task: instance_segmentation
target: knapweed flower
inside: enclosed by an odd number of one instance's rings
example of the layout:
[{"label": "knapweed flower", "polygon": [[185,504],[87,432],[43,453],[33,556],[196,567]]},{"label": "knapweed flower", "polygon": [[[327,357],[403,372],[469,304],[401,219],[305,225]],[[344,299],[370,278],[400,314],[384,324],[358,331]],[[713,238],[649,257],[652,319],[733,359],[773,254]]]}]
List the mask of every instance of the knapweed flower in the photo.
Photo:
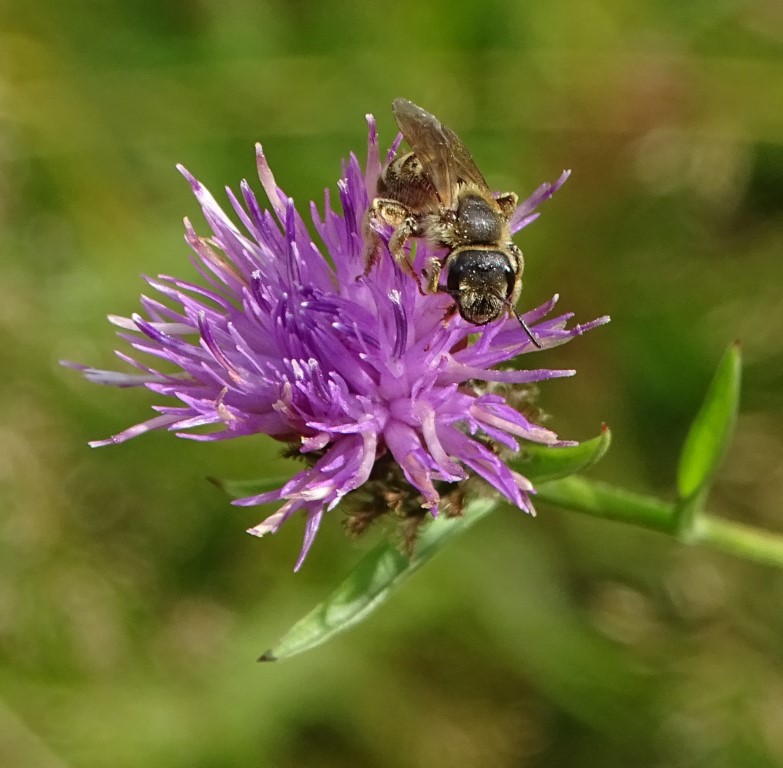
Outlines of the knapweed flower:
[{"label": "knapweed flower", "polygon": [[[321,243],[317,243],[293,202],[276,184],[261,147],[257,147],[258,174],[272,210],[264,210],[245,181],[239,196],[226,190],[238,223],[234,223],[205,188],[183,168],[212,233],[202,238],[186,218],[185,235],[203,282],[196,283],[165,276],[146,280],[161,298],[141,297],[144,315],[109,318],[135,351],[164,360],[174,372],[161,371],[120,351],[118,356],[140,372],[131,374],[78,366],[91,381],[123,387],[142,386],[179,403],[154,406],[157,416],[93,445],[117,444],[151,430],[166,429],[186,438],[208,441],[262,433],[289,444],[307,460],[306,467],[279,489],[235,501],[241,506],[280,502],[276,512],[249,531],[257,536],[276,531],[290,516],[303,512],[306,520],[303,546],[296,567],[301,566],[325,513],[365,484],[383,482],[388,471],[408,488],[418,508],[437,514],[449,489],[476,475],[521,509],[531,512],[532,483],[503,463],[499,449],[519,450],[518,439],[557,445],[558,437],[509,405],[497,384],[522,385],[575,373],[569,370],[502,370],[496,366],[535,349],[517,320],[508,316],[480,328],[448,312],[452,299],[446,294],[423,295],[413,278],[385,252],[377,265],[365,276],[363,221],[375,191],[381,165],[374,121],[370,118],[366,169],[351,155],[338,182],[339,211],[326,190],[322,213],[311,203],[312,225]],[[523,316],[544,349],[558,345],[605,321],[607,317],[567,329],[568,314],[548,319],[558,297]],[[535,208],[560,187],[569,174],[565,172],[556,183],[542,185],[514,214],[510,224],[516,233],[536,218]],[[414,263],[419,273],[434,249],[419,241]],[[389,490],[387,502],[393,507],[398,492]],[[391,158],[399,145],[399,137],[389,152]]]}]

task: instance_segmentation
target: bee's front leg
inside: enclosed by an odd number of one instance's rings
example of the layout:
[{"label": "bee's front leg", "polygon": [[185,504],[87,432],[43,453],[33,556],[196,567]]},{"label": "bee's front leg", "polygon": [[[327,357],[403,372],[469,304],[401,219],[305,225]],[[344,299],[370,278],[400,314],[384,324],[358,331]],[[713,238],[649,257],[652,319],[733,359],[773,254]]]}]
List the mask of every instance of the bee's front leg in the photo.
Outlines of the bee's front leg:
[{"label": "bee's front leg", "polygon": [[365,220],[364,234],[367,245],[365,263],[366,263],[365,274],[368,274],[380,256],[380,237],[372,226],[372,221],[379,220],[395,228],[388,245],[391,254],[397,263],[416,279],[418,285],[418,277],[414,271],[413,266],[404,253],[404,247],[409,238],[420,235],[418,222],[411,214],[407,207],[394,200],[383,198],[376,198],[373,203]]},{"label": "bee's front leg", "polygon": [[515,306],[520,296],[522,289],[522,275],[524,271],[524,260],[522,252],[512,241],[506,246],[510,255],[515,276],[515,280],[514,289],[509,297],[509,306]]},{"label": "bee's front leg", "polygon": [[[436,257],[429,257],[424,273],[427,278],[427,284],[426,289],[428,294],[439,292],[446,293],[453,296],[447,287],[440,285],[440,277],[442,272],[443,266],[442,262]],[[453,303],[449,307],[443,317],[443,325],[447,326],[458,311],[457,303]]]},{"label": "bee's front leg", "polygon": [[424,273],[427,278],[427,282],[426,289],[427,293],[437,293],[440,289],[440,277],[442,270],[442,265],[440,261],[437,257],[429,257]]}]

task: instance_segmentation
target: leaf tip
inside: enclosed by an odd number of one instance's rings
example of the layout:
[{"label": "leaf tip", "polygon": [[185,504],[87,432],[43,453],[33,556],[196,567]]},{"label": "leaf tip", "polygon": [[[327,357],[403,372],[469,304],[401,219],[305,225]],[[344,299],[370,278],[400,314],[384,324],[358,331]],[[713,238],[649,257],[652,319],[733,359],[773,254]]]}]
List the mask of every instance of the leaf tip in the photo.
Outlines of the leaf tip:
[{"label": "leaf tip", "polygon": [[[706,493],[726,452],[733,433],[739,407],[742,363],[740,339],[735,339],[728,347],[717,367],[699,410],[691,424],[681,451],[677,472],[677,484],[678,494],[682,500],[698,501],[697,495]],[[695,515],[688,511],[688,525],[692,524]]]},{"label": "leaf tip", "polygon": [[269,649],[260,656],[257,660],[258,663],[267,662],[274,662],[278,660],[271,649]]}]

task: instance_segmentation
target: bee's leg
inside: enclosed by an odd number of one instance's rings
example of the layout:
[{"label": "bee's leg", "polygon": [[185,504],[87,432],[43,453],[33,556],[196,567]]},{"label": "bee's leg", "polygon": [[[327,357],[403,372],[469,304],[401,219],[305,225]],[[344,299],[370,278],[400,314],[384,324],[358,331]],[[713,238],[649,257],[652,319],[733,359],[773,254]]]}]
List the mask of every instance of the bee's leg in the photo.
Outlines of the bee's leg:
[{"label": "bee's leg", "polygon": [[[440,278],[443,266],[440,260],[436,257],[432,257],[428,260],[425,272],[427,279],[427,292],[429,294],[438,292],[451,294],[447,287],[440,285]],[[450,305],[446,311],[442,320],[444,327],[448,325],[457,312],[458,308],[456,302]]]},{"label": "bee's leg", "polygon": [[431,257],[428,261],[424,273],[427,279],[426,290],[427,293],[437,293],[440,289],[440,277],[442,269],[442,265],[440,261],[437,257]]},{"label": "bee's leg", "polygon": [[365,245],[364,254],[364,259],[365,267],[363,275],[367,276],[378,261],[381,253],[381,238],[379,234],[371,224],[377,217],[374,204],[367,212],[364,217],[362,228],[362,232]]},{"label": "bee's leg", "polygon": [[416,280],[419,290],[423,293],[420,283],[420,278],[415,271],[412,263],[406,256],[404,252],[404,247],[408,239],[419,234],[419,229],[416,219],[411,216],[406,216],[405,218],[395,230],[389,241],[389,250],[396,262]]},{"label": "bee's leg", "polygon": [[445,313],[442,321],[444,326],[448,326],[450,322],[455,316],[459,310],[455,302],[447,309]]},{"label": "bee's leg", "polygon": [[509,219],[518,206],[518,196],[513,192],[499,194],[495,199],[505,217]]},{"label": "bee's leg", "polygon": [[412,267],[406,259],[402,250],[408,238],[416,232],[416,222],[406,207],[394,200],[376,197],[364,220],[363,233],[366,245],[365,252],[365,275],[369,273],[380,257],[381,247],[381,237],[372,225],[372,221],[381,221],[394,227],[395,231],[389,241],[389,250],[396,261],[406,267],[410,273],[414,275]]},{"label": "bee's leg", "polygon": [[509,305],[514,307],[519,299],[522,289],[522,276],[524,269],[524,259],[521,250],[512,242],[507,245],[508,252],[512,257],[515,276],[515,282],[514,289],[509,297]]}]

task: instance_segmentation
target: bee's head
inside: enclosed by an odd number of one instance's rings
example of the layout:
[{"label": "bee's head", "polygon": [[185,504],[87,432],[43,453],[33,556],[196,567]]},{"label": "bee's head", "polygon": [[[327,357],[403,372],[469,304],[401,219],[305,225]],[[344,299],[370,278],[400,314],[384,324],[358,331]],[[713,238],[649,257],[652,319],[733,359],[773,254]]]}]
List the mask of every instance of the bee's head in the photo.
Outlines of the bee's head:
[{"label": "bee's head", "polygon": [[483,325],[497,319],[508,306],[508,300],[515,288],[516,275],[509,258],[503,251],[465,248],[453,253],[449,260],[447,280],[447,292],[454,297],[460,314],[466,321],[478,325]]}]

